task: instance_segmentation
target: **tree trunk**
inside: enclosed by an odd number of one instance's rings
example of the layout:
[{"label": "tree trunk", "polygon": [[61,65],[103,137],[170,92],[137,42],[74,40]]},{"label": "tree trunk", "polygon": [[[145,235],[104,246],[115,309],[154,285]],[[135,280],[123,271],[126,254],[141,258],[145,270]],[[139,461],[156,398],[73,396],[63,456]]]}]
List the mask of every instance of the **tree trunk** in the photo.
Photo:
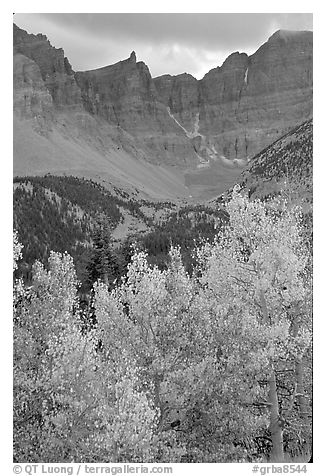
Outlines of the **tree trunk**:
[{"label": "tree trunk", "polygon": [[270,423],[269,428],[271,433],[272,443],[271,461],[280,463],[284,461],[283,442],[283,431],[280,424],[280,420],[278,398],[277,393],[276,378],[274,369],[272,367],[271,374],[269,380],[269,390],[270,412]]},{"label": "tree trunk", "polygon": [[[298,395],[298,400],[300,415],[306,423],[307,419],[308,411],[306,397],[304,394],[303,373],[303,364],[302,357],[298,357],[295,362],[295,369],[296,389],[297,397]],[[292,326],[292,331],[295,338],[298,334],[299,329],[298,322],[294,319]]]},{"label": "tree trunk", "polygon": [[[274,368],[271,363],[271,373],[269,379],[269,392],[270,414],[270,422],[269,429],[271,433],[272,441],[272,445],[271,460],[274,462],[284,462],[283,437],[283,431],[280,422],[279,408],[277,391],[276,376]],[[268,317],[268,313],[266,299],[262,290],[260,293],[260,300],[264,323],[267,325],[270,325]]]},{"label": "tree trunk", "polygon": [[113,463],[118,463],[119,461],[119,455],[118,446],[116,441],[114,441],[112,447],[113,445],[113,451],[112,458],[110,462]]},{"label": "tree trunk", "polygon": [[295,363],[296,390],[297,394],[300,415],[302,419],[304,426],[304,434],[305,442],[304,446],[306,451],[309,452],[311,447],[310,434],[309,410],[308,407],[307,398],[304,394],[305,390],[304,391],[303,376],[303,364],[302,360],[297,360]]},{"label": "tree trunk", "polygon": [[296,383],[297,385],[296,390],[298,398],[299,407],[300,415],[306,423],[309,420],[307,419],[308,413],[307,398],[304,394],[303,375],[303,363],[301,359],[300,360],[296,360],[295,365],[295,371]]},{"label": "tree trunk", "polygon": [[[309,451],[311,444],[309,436],[310,432],[309,429],[310,425],[309,418],[309,407],[305,393],[304,380],[304,367],[303,356],[299,356],[295,361],[295,372],[296,392],[295,399],[296,397],[299,406],[299,410],[300,416],[304,425],[304,432],[305,444],[307,451]],[[293,319],[292,328],[293,335],[296,336],[298,335],[299,327],[297,319]]]}]

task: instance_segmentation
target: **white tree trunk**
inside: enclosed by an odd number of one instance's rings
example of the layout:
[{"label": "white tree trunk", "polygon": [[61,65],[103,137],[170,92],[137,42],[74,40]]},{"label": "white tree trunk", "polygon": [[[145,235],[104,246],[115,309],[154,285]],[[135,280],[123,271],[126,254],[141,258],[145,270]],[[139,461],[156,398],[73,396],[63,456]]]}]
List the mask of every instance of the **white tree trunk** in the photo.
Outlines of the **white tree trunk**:
[{"label": "white tree trunk", "polygon": [[272,443],[271,461],[274,462],[279,462],[279,463],[284,461],[283,438],[283,431],[280,422],[279,408],[277,392],[276,377],[274,369],[272,367],[271,374],[269,380],[269,390],[270,412],[270,423],[269,428],[271,433]]}]

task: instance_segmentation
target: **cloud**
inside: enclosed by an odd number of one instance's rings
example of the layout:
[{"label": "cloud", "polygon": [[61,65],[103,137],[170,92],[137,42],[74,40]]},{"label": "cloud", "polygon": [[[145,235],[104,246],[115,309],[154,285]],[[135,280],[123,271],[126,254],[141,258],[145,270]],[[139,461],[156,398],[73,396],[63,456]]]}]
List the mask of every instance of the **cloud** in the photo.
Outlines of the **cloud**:
[{"label": "cloud", "polygon": [[177,14],[161,13],[89,14],[55,13],[53,14],[16,14],[14,18],[17,25],[32,33],[40,32],[47,35],[53,45],[57,47],[62,47],[75,70],[91,69],[111,64],[127,57],[132,50],[136,51],[138,60],[144,61],[149,67],[153,76],[164,74],[176,74],[187,72],[201,78],[208,70],[221,64],[228,55],[235,51],[243,51],[251,55],[276,29],[312,29],[312,14],[261,13],[253,14],[183,13]]}]

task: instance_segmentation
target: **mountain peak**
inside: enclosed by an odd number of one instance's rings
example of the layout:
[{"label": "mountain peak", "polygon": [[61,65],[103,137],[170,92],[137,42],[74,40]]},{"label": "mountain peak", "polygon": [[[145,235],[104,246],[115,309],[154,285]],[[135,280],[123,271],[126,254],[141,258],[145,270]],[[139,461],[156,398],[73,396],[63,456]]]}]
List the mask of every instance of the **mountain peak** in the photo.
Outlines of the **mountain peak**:
[{"label": "mountain peak", "polygon": [[247,64],[248,62],[248,55],[245,53],[241,53],[237,51],[231,54],[227,57],[223,63],[221,68],[223,69],[227,68],[242,67],[242,66]]},{"label": "mountain peak", "polygon": [[136,55],[135,51],[132,51],[130,55],[129,60],[133,62],[136,62]]},{"label": "mountain peak", "polygon": [[312,36],[312,31],[306,30],[290,30],[280,29],[275,32],[270,36],[268,40],[269,42],[275,40],[283,40],[287,41],[290,40],[294,40],[304,36]]}]

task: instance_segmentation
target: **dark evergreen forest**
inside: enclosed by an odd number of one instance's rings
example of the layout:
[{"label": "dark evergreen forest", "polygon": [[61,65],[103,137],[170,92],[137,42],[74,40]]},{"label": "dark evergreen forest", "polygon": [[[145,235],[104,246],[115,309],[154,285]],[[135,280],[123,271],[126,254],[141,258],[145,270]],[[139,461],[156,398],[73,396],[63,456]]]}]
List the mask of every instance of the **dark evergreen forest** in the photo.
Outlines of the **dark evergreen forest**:
[{"label": "dark evergreen forest", "polygon": [[[64,177],[47,175],[43,177],[15,177],[14,182],[14,227],[18,232],[19,238],[24,247],[22,251],[23,257],[16,272],[16,276],[22,276],[26,282],[30,282],[32,266],[36,259],[45,264],[51,250],[59,252],[67,251],[73,258],[82,293],[87,293],[96,279],[103,278],[103,269],[99,262],[109,258],[110,266],[109,281],[113,282],[126,274],[133,248],[146,251],[150,264],[156,264],[161,269],[167,269],[170,246],[179,246],[186,269],[191,274],[194,263],[192,252],[194,248],[204,241],[212,241],[217,232],[227,221],[227,213],[221,208],[211,208],[201,204],[178,206],[168,201],[159,203],[142,200],[135,200],[124,194],[113,194],[93,181],[70,176]],[[123,223],[124,217],[122,209],[147,226],[147,232],[124,236],[119,240],[113,240],[111,234],[119,223]],[[152,214],[145,214],[141,207],[151,210]],[[158,212],[162,210],[166,211],[162,219]]]}]

